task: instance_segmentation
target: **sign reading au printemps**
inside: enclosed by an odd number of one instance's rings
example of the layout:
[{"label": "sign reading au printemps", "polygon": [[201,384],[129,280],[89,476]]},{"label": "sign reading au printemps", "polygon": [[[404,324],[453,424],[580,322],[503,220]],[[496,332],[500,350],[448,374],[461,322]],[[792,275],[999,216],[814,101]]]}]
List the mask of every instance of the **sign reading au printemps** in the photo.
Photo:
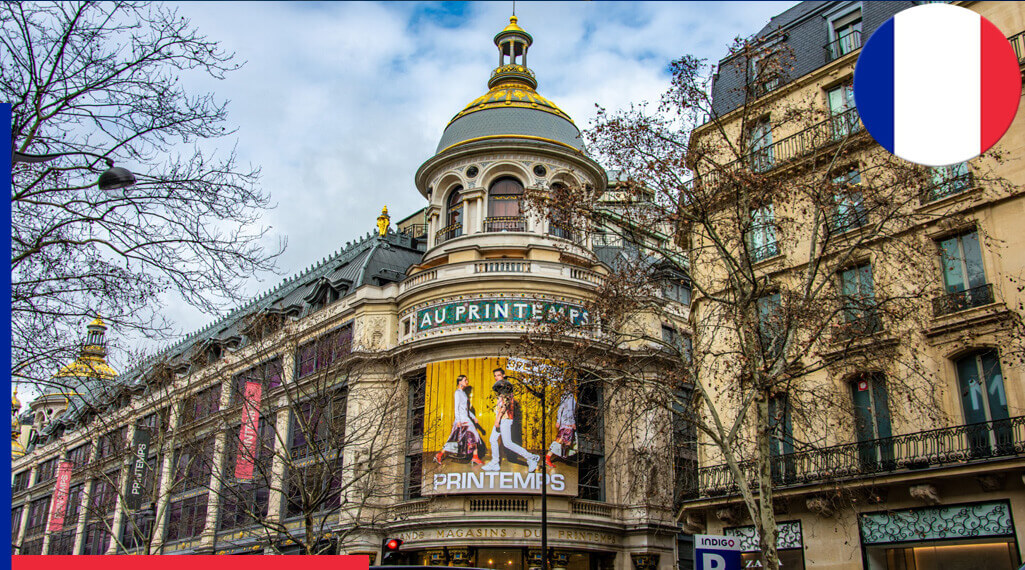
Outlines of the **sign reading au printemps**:
[{"label": "sign reading au printemps", "polygon": [[416,315],[417,332],[421,332],[444,326],[464,324],[507,322],[549,321],[553,322],[564,319],[575,326],[590,325],[590,316],[587,310],[577,305],[543,299],[519,298],[483,298],[446,303],[419,310]]}]

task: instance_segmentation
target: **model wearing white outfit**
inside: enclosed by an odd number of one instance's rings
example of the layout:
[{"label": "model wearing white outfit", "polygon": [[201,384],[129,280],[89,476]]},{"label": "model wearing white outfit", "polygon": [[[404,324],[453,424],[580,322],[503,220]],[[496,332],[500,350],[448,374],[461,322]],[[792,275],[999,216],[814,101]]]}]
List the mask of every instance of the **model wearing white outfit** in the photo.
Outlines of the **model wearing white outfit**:
[{"label": "model wearing white outfit", "polygon": [[496,408],[496,424],[492,430],[489,440],[492,452],[492,459],[481,468],[490,472],[500,470],[501,459],[498,444],[499,436],[503,447],[527,460],[527,472],[534,472],[540,460],[540,455],[533,454],[515,442],[512,437],[513,416],[515,403],[513,397],[509,396],[499,396]]}]

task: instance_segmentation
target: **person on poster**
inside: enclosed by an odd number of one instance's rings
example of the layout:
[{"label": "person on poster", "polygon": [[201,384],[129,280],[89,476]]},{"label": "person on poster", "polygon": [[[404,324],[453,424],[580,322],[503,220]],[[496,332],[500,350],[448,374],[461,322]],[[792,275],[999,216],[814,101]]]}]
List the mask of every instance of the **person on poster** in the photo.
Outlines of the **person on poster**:
[{"label": "person on poster", "polygon": [[498,444],[500,438],[502,446],[523,458],[527,463],[527,472],[534,472],[541,459],[540,455],[533,454],[515,442],[512,437],[516,403],[512,383],[506,378],[504,369],[496,368],[493,372],[496,381],[493,386],[493,390],[496,396],[495,424],[489,437],[492,454],[491,460],[481,469],[489,471],[501,471],[501,456]]},{"label": "person on poster", "polygon": [[575,421],[576,399],[571,389],[567,389],[563,394],[556,415],[556,421],[557,435],[550,447],[545,459],[547,466],[551,468],[556,468],[551,459],[554,455],[565,461],[575,452],[574,446],[576,425]]},{"label": "person on poster", "polygon": [[466,375],[458,375],[457,380],[457,388],[454,394],[454,415],[453,426],[449,437],[442,450],[437,453],[434,459],[437,464],[441,465],[446,453],[472,454],[472,463],[483,466],[483,462],[478,456],[478,444],[480,436],[476,429],[478,422],[470,406],[468,390],[470,390],[469,381]]}]

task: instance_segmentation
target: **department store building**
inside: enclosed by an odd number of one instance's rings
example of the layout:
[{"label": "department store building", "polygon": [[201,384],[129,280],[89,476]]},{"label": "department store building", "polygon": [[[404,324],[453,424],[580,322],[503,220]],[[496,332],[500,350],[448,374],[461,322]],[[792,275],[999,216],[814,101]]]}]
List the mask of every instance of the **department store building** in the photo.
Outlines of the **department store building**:
[{"label": "department store building", "polygon": [[[400,538],[406,563],[520,569],[541,566],[542,470],[546,470],[548,543],[553,567],[576,570],[673,568],[678,563],[678,528],[672,510],[672,460],[653,468],[645,485],[634,484],[633,458],[651,444],[650,438],[630,438],[630,422],[611,412],[600,382],[555,381],[543,412],[531,380],[542,375],[515,351],[519,338],[539,322],[559,318],[584,328],[591,324],[585,302],[610,271],[606,261],[624,253],[614,237],[599,241],[575,227],[524,211],[524,191],[587,185],[602,193],[610,184],[609,175],[587,154],[577,126],[567,114],[537,92],[537,79],[526,63],[533,38],[512,19],[494,38],[499,58],[484,93],[457,113],[446,127],[436,151],[417,171],[415,182],[426,208],[392,226],[386,210],[372,232],[167,350],[147,366],[120,374],[105,364],[105,324],[94,320],[81,358],[61,372],[69,387],[47,393],[25,411],[15,402],[13,542],[21,554],[87,554],[153,552],[172,554],[278,554],[315,552],[379,555],[382,538]],[[677,280],[677,300],[686,323],[686,280]],[[685,335],[681,324],[652,322],[653,327]]]}]

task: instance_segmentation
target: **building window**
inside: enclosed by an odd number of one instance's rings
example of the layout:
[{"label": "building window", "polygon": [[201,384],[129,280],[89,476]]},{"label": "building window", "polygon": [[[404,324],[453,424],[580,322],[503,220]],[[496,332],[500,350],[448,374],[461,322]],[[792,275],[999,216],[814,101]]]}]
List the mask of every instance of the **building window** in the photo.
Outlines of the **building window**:
[{"label": "building window", "polygon": [[968,428],[969,445],[973,456],[982,457],[1007,454],[1012,448],[1012,431],[1008,421],[1009,415],[1000,362],[996,350],[986,350],[973,353],[959,359],[955,362],[965,421]]},{"label": "building window", "polygon": [[671,405],[672,417],[671,421],[673,441],[674,477],[674,509],[679,510],[685,500],[694,496],[698,489],[697,440],[696,427],[694,422],[688,419],[691,399],[691,394],[689,390],[677,389],[673,391],[673,400]]},{"label": "building window", "polygon": [[922,197],[922,202],[931,202],[961,193],[971,188],[972,184],[972,177],[967,162],[941,167],[932,168],[930,174],[930,183]]},{"label": "building window", "polygon": [[288,493],[286,499],[286,513],[289,518],[321,512],[331,512],[339,508],[343,481],[343,458],[339,455],[337,458],[324,462],[313,461],[291,468],[287,476]]},{"label": "building window", "polygon": [[749,157],[751,169],[755,172],[764,172],[770,170],[773,166],[772,128],[768,116],[757,121],[750,128],[748,133],[750,150]]},{"label": "building window", "polygon": [[298,370],[298,378],[304,378],[315,372],[326,369],[336,362],[340,361],[351,353],[352,337],[352,325],[347,325],[320,337],[313,341],[299,347],[297,362]]},{"label": "building window", "polygon": [[987,282],[977,231],[973,231],[942,240],[939,244],[945,290],[945,294],[934,300],[934,314],[938,316],[988,304],[994,302],[992,288]]},{"label": "building window", "polygon": [[843,321],[842,338],[860,337],[870,335],[881,330],[881,323],[878,315],[874,291],[872,268],[870,264],[864,264],[844,270],[840,274],[840,279]]},{"label": "building window", "polygon": [[35,484],[39,484],[47,482],[55,478],[56,474],[56,470],[59,458],[55,457],[40,463],[37,468],[36,475],[36,479]]},{"label": "building window", "polygon": [[91,443],[86,443],[71,450],[68,454],[67,460],[72,462],[74,470],[80,468],[86,465],[89,460],[92,447],[91,448]]},{"label": "building window", "polygon": [[118,478],[118,471],[111,471],[94,481],[89,506],[88,515],[89,519],[102,518],[112,514],[118,498],[117,488]]},{"label": "building window", "polygon": [[662,288],[663,296],[667,299],[689,306],[691,299],[691,287],[688,281],[681,279],[670,278],[665,281]]},{"label": "building window", "polygon": [[548,234],[557,237],[569,240],[575,240],[573,218],[571,209],[565,205],[570,198],[570,194],[568,188],[562,183],[557,182],[551,185],[550,199],[552,200],[550,208],[550,218],[548,224]]},{"label": "building window", "polygon": [[407,422],[407,441],[406,448],[404,498],[408,500],[421,497],[423,469],[423,442],[425,411],[425,395],[426,375],[423,370],[409,377],[407,396],[408,403]]},{"label": "building window", "polygon": [[829,42],[826,47],[827,55],[827,62],[832,61],[842,56],[852,52],[860,48],[862,44],[862,20],[860,8],[831,21],[829,27]]},{"label": "building window", "polygon": [[512,177],[504,177],[492,184],[488,196],[488,216],[485,220],[485,232],[510,231],[525,231],[525,223],[520,204],[524,189],[522,183]]},{"label": "building window", "polygon": [[174,481],[172,489],[173,494],[208,486],[214,445],[212,437],[201,441],[188,444],[177,451],[174,464]]},{"label": "building window", "polygon": [[748,86],[753,97],[760,97],[777,88],[780,83],[780,69],[771,69],[770,61],[779,57],[778,51],[771,48],[766,49],[752,54],[748,59]]},{"label": "building window", "polygon": [[282,384],[283,371],[281,358],[274,358],[274,359],[256,366],[250,368],[235,376],[232,397],[233,404],[238,404],[242,401],[242,397],[245,393],[246,384],[250,382],[255,382],[261,386],[264,394],[268,391],[278,387]]},{"label": "building window", "polygon": [[830,221],[829,230],[831,234],[839,234],[864,226],[867,220],[867,216],[862,193],[856,186],[861,183],[859,170],[853,169],[845,174],[835,177],[832,182],[841,187],[834,196],[833,212]]},{"label": "building window", "polygon": [[31,540],[25,540],[18,554],[29,555],[42,555],[42,550],[43,538],[39,537]]},{"label": "building window", "polygon": [[111,536],[109,521],[96,521],[86,525],[85,533],[83,543],[83,549],[82,554],[89,555],[104,555],[109,548]]},{"label": "building window", "polygon": [[14,475],[12,483],[12,493],[15,493],[28,489],[30,478],[30,470],[25,470]]},{"label": "building window", "polygon": [[781,352],[785,338],[785,328],[780,293],[772,293],[759,298],[756,302],[759,320],[758,324],[760,340],[764,357],[768,360],[776,358]]},{"label": "building window", "polygon": [[105,459],[121,453],[125,450],[127,441],[126,439],[127,427],[122,427],[106,434],[100,437],[97,444],[97,461]]},{"label": "building window", "polygon": [[769,401],[769,416],[770,452],[772,457],[771,471],[774,482],[785,483],[792,481],[795,475],[794,452],[794,442],[791,413],[788,396],[784,394],[772,397]]},{"label": "building window", "polygon": [[181,425],[187,425],[204,419],[208,417],[219,410],[221,394],[221,384],[217,384],[193,394],[188,397],[183,404],[183,414]]},{"label": "building window", "polygon": [[343,387],[328,395],[329,399],[322,398],[318,401],[309,400],[300,404],[292,417],[289,453],[293,460],[316,455],[321,457],[327,451],[341,450],[344,444],[344,433],[346,420],[347,388]]},{"label": "building window", "polygon": [[19,505],[19,506],[12,508],[11,521],[12,540],[12,544],[16,543],[20,530],[21,522],[24,509],[24,505]]},{"label": "building window", "polygon": [[50,540],[47,553],[49,555],[74,555],[74,545],[77,533],[75,526],[71,526],[65,525],[64,530],[50,534]]},{"label": "building window", "polygon": [[204,493],[192,497],[171,502],[168,507],[168,522],[166,534],[168,541],[182,540],[192,538],[200,535],[205,527],[207,511],[208,493]]},{"label": "building window", "polygon": [[779,252],[775,234],[774,213],[774,206],[771,204],[751,210],[751,226],[748,235],[748,242],[752,262],[757,262],[777,256]]},{"label": "building window", "polygon": [[603,402],[600,380],[592,379],[580,381],[578,387],[577,426],[578,448],[578,497],[582,499],[601,501],[605,501],[604,474],[604,443]]},{"label": "building window", "polygon": [[830,130],[833,140],[840,140],[859,130],[860,126],[859,117],[855,109],[853,86],[851,80],[827,90],[827,98],[830,116]]},{"label": "building window", "polygon": [[879,467],[891,466],[894,459],[891,427],[887,393],[883,375],[878,373],[861,375],[850,382],[854,412],[855,432],[857,438],[859,459],[863,470],[875,471]]}]

